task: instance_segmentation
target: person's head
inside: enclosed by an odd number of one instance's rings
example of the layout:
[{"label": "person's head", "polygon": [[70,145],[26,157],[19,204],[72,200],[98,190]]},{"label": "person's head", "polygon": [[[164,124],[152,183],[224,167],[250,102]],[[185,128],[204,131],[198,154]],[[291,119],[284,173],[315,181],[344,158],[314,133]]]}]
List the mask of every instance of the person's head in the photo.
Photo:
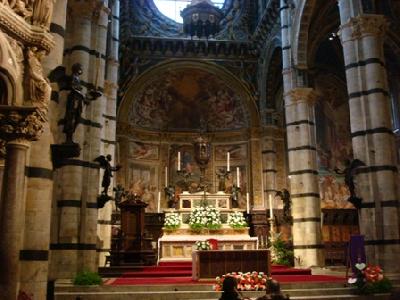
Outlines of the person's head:
[{"label": "person's head", "polygon": [[224,292],[231,292],[235,291],[237,286],[237,282],[236,278],[232,277],[233,276],[229,276],[224,279],[222,288]]},{"label": "person's head", "polygon": [[280,285],[278,281],[274,280],[268,280],[267,285],[267,293],[274,294],[280,293],[281,291],[280,289]]}]

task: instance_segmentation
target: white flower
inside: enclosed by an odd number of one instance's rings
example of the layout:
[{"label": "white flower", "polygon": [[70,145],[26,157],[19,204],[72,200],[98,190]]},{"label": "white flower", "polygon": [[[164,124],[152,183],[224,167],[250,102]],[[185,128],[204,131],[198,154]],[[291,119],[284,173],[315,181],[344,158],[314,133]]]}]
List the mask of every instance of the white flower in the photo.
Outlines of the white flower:
[{"label": "white flower", "polygon": [[359,263],[355,264],[355,266],[358,270],[362,271],[366,266],[366,264],[364,263]]},{"label": "white flower", "polygon": [[348,281],[349,284],[353,284],[357,282],[357,278],[349,278]]}]

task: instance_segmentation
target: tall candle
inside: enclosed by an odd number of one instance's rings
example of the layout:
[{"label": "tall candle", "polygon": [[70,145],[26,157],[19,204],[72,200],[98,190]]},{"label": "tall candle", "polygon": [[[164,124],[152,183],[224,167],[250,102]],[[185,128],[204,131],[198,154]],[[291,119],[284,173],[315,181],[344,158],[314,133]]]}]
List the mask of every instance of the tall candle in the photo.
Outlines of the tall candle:
[{"label": "tall candle", "polygon": [[160,207],[161,193],[162,192],[158,191],[158,197],[157,208],[157,212],[160,213]]},{"label": "tall candle", "polygon": [[227,152],[227,170],[229,173],[230,169],[230,152]]},{"label": "tall candle", "polygon": [[273,218],[273,211],[272,200],[272,196],[273,195],[269,194],[269,206],[270,214],[270,218]]},{"label": "tall candle", "polygon": [[249,214],[250,210],[250,204],[249,193],[246,193],[246,197],[247,207],[247,214]]},{"label": "tall candle", "polygon": [[168,185],[168,168],[166,165],[165,170],[165,187],[169,186]]},{"label": "tall candle", "polygon": [[179,150],[178,155],[178,165],[177,168],[178,166],[178,171],[182,170],[181,169],[181,153]]},{"label": "tall candle", "polygon": [[236,177],[237,187],[240,187],[240,172],[239,167],[236,167]]}]

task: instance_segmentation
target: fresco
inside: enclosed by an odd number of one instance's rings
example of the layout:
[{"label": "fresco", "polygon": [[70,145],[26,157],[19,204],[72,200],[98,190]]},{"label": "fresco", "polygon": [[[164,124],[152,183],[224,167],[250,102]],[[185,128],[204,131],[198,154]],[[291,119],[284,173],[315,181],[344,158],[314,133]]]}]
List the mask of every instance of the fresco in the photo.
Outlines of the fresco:
[{"label": "fresco", "polygon": [[201,172],[195,160],[194,155],[194,150],[192,145],[187,145],[179,146],[175,145],[170,149],[169,170],[169,177],[176,188],[176,194],[182,193],[184,185],[184,181],[183,177],[178,175],[177,170],[177,156],[178,151],[181,152],[181,170],[186,170],[187,172],[192,174],[188,179],[190,192],[196,192],[198,188],[198,182],[200,182],[200,178]]},{"label": "fresco", "polygon": [[316,116],[317,148],[317,160],[319,168],[319,183],[321,203],[321,208],[353,208],[352,204],[346,201],[350,195],[347,187],[344,182],[344,176],[338,175],[334,169],[344,170],[344,163],[346,159],[352,159],[352,148],[350,134],[349,114],[348,105],[345,103],[335,107],[329,102],[319,101],[316,106]]},{"label": "fresco", "polygon": [[230,159],[233,160],[246,160],[247,158],[247,144],[238,144],[234,145],[219,145],[215,146],[215,160],[218,161],[226,161],[227,159],[227,152],[230,152]]},{"label": "fresco", "polygon": [[129,147],[129,154],[130,158],[135,159],[156,160],[158,160],[159,156],[159,149],[158,145],[151,144],[139,142],[137,141],[131,141]]},{"label": "fresco", "polygon": [[144,202],[148,204],[146,208],[146,212],[157,212],[157,200],[158,194],[157,185],[157,169],[155,166],[151,166],[131,163],[129,167],[128,179],[129,185],[129,192],[139,195]]},{"label": "fresco", "polygon": [[197,130],[201,128],[208,131],[219,131],[239,129],[248,126],[243,107],[243,101],[224,81],[213,74],[197,69],[188,68],[183,70],[168,71],[147,84],[137,95],[133,102],[129,114],[129,122],[133,125],[152,130],[186,131]]}]

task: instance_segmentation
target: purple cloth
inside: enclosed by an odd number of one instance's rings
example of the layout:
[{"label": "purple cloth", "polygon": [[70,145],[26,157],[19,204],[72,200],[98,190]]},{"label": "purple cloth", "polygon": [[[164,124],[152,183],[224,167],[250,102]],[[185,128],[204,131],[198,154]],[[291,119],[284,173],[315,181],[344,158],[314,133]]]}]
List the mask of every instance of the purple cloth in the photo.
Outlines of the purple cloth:
[{"label": "purple cloth", "polygon": [[350,237],[349,248],[349,257],[351,266],[353,273],[356,273],[356,269],[355,265],[358,263],[366,263],[366,258],[364,242],[364,236],[362,235],[353,235]]}]

